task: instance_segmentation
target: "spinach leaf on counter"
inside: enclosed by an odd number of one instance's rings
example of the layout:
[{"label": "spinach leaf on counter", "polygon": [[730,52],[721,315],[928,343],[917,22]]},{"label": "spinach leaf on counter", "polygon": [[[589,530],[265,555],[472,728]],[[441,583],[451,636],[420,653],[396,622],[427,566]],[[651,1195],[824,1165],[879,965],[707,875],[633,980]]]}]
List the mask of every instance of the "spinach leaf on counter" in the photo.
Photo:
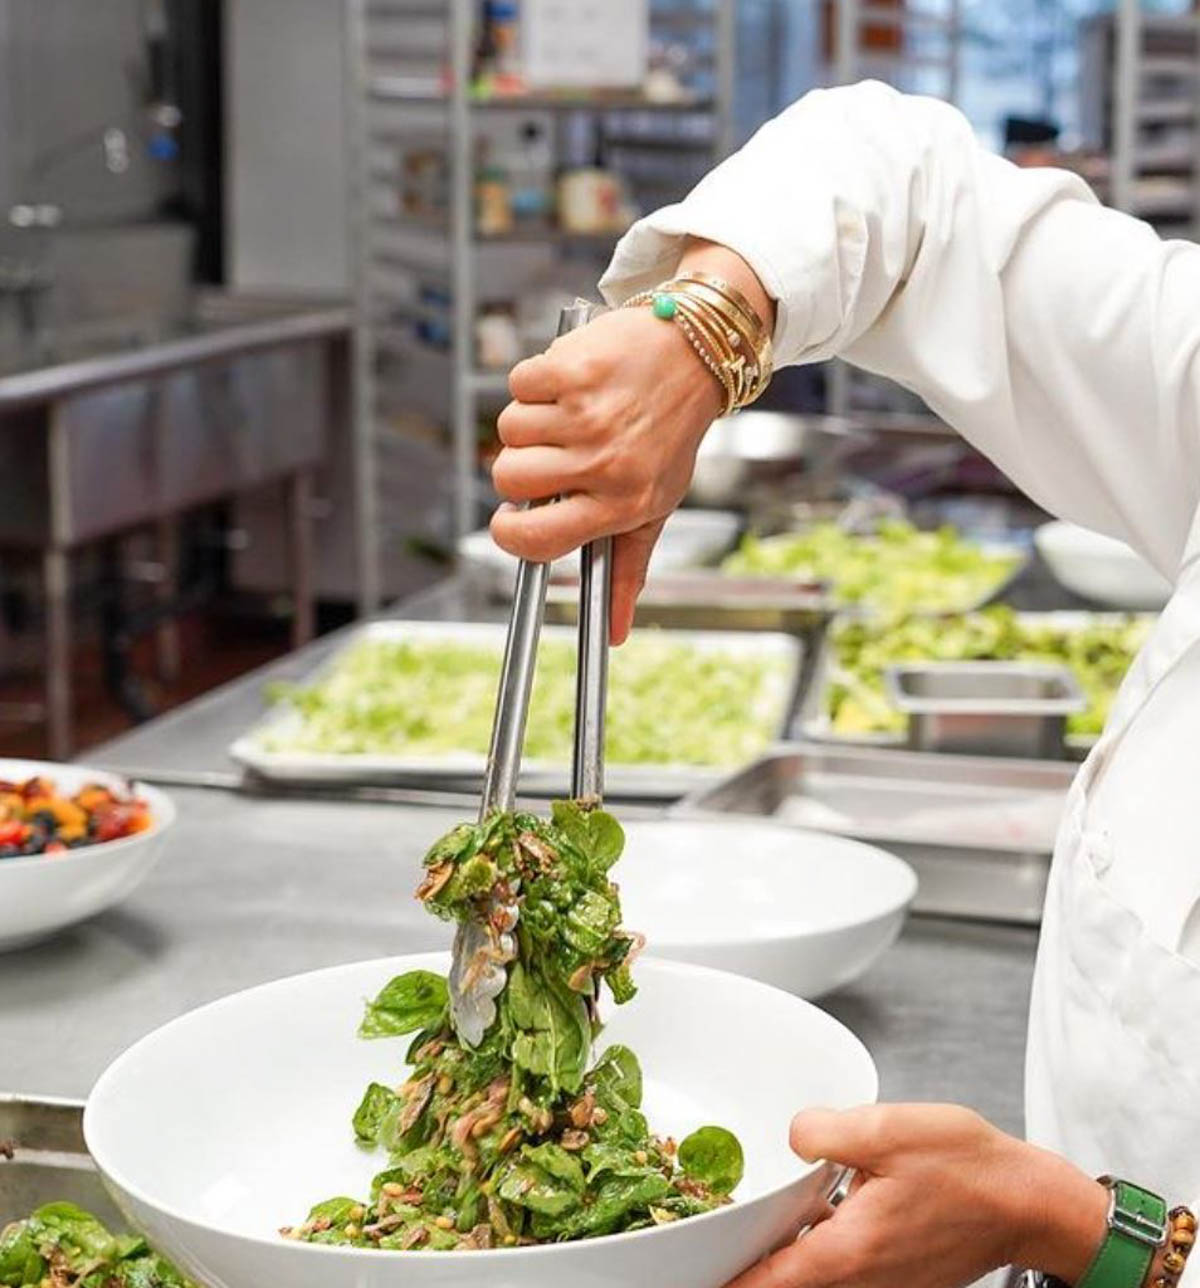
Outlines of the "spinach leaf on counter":
[{"label": "spinach leaf on counter", "polygon": [[624,834],[612,816],[576,802],[557,802],[549,821],[524,813],[496,814],[483,825],[460,825],[429,849],[418,895],[430,911],[447,920],[489,926],[494,902],[517,904],[516,953],[491,1027],[477,1048],[462,1044],[451,1023],[445,981],[424,971],[392,979],[369,1007],[360,1033],[367,1038],[420,1030],[408,1049],[409,1076],[396,1090],[373,1082],[352,1118],[358,1141],[388,1151],[388,1166],[375,1177],[369,1202],[337,1197],[313,1208],[305,1222],[284,1234],[305,1241],[384,1249],[475,1249],[592,1237],[679,1220],[723,1205],[742,1176],[742,1151],[734,1135],[718,1127],[703,1127],[680,1146],[652,1132],[641,1109],[644,1078],[636,1055],[626,1046],[612,1045],[592,1064],[593,1045],[601,1027],[596,1003],[604,985],[618,1005],[635,994],[631,968],[643,939],[623,929],[618,891],[607,875],[623,850]]},{"label": "spinach leaf on counter", "polygon": [[73,1204],[61,1202],[44,1205],[26,1219],[13,1223],[0,1231],[0,1284],[5,1288],[39,1288],[47,1282],[58,1288],[196,1288],[174,1266],[151,1250],[141,1236],[117,1236],[108,1231],[96,1217]]}]

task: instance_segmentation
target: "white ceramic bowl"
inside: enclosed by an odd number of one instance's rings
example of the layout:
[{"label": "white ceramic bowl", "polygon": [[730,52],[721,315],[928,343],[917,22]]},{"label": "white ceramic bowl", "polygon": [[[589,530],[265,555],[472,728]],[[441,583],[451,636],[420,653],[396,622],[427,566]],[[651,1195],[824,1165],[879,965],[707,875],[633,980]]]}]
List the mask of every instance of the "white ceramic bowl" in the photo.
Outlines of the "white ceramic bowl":
[{"label": "white ceramic bowl", "polygon": [[395,974],[414,969],[446,970],[447,954],[425,954],[349,965],[286,979],[230,997],[175,1020],[133,1046],[103,1074],[89,1098],[83,1126],[88,1148],[131,1224],[210,1288],[641,1288],[719,1288],[750,1262],[789,1239],[818,1211],[833,1176],[830,1166],[802,1164],[787,1147],[789,1117],[804,1105],[846,1106],[875,1100],[878,1080],[870,1056],[851,1032],[812,1005],[755,981],[679,963],[645,960],[638,964],[639,995],[624,1008],[612,1008],[602,1041],[627,1043],[640,1055],[645,1073],[645,1110],[658,1130],[679,1134],[712,1122],[737,1132],[746,1154],[746,1175],[731,1206],[676,1224],[591,1241],[479,1252],[393,1252],[314,1246],[281,1239],[277,1227],[303,1219],[312,1203],[340,1193],[365,1196],[382,1159],[355,1146],[349,1120],[368,1081],[398,1082],[405,1040],[365,1042],[355,1036],[363,1002]]},{"label": "white ceramic bowl", "polygon": [[615,876],[621,886],[624,923],[646,934],[654,954],[744,974],[806,997],[816,997],[848,983],[864,973],[897,938],[917,888],[917,878],[910,865],[887,852],[855,840],[765,822],[681,819],[625,824],[628,848]]},{"label": "white ceramic bowl", "polygon": [[1040,527],[1035,534],[1036,548],[1057,580],[1068,590],[1092,601],[1117,609],[1153,611],[1164,607],[1172,592],[1169,582],[1125,543],[1081,526],[1056,520]]},{"label": "white ceramic bowl", "polygon": [[[0,859],[0,951],[21,947],[88,918],[124,899],[147,876],[157,859],[165,831],[175,819],[175,808],[165,793],[138,783],[136,793],[150,804],[154,826],[133,836],[81,848],[61,855]],[[102,771],[70,764],[0,758],[0,780],[19,781],[38,775],[50,779],[60,791],[69,796],[88,783],[101,783],[125,792],[127,781]]]},{"label": "white ceramic bowl", "polygon": [[[730,549],[738,534],[740,519],[735,513],[717,510],[679,509],[669,517],[651,558],[649,575],[666,574],[699,567],[714,561]],[[479,585],[489,593],[502,597],[511,597],[519,561],[495,544],[487,528],[472,532],[459,539],[457,547],[460,560]],[[552,564],[552,575],[557,581],[578,577],[579,553],[575,551]]]}]

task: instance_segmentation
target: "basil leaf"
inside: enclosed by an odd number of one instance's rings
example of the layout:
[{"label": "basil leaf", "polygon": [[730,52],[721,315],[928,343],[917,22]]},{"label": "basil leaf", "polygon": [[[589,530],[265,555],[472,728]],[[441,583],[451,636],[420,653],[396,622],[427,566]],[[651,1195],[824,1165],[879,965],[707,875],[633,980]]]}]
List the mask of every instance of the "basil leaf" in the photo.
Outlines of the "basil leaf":
[{"label": "basil leaf", "polygon": [[373,1001],[368,1003],[358,1036],[369,1039],[403,1035],[438,1024],[448,1014],[449,996],[446,981],[440,976],[428,971],[414,971],[392,979]]},{"label": "basil leaf", "polygon": [[726,1129],[716,1126],[704,1126],[688,1136],[679,1146],[679,1163],[686,1175],[707,1185],[714,1194],[729,1195],[741,1181],[744,1171],[744,1155],[738,1139]]}]

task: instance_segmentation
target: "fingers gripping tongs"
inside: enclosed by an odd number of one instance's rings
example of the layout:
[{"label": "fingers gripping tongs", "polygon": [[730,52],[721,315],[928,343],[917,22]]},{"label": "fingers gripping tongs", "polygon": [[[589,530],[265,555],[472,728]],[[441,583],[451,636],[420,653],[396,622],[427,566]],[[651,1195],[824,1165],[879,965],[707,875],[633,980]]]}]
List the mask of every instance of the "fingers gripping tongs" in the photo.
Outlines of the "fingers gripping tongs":
[{"label": "fingers gripping tongs", "polygon": [[[549,575],[549,564],[520,561],[503,661],[480,812],[480,823],[514,806]],[[581,553],[581,573],[572,794],[575,799],[599,804],[603,791],[603,761],[611,592],[611,538],[603,538],[586,545]],[[493,900],[487,919],[458,924],[449,979],[453,1025],[460,1038],[470,1046],[477,1046],[496,1017],[496,1000],[506,984],[507,966],[516,956],[515,929],[519,913],[516,905]],[[582,300],[562,310],[557,334],[562,335],[586,324],[595,307]]]}]

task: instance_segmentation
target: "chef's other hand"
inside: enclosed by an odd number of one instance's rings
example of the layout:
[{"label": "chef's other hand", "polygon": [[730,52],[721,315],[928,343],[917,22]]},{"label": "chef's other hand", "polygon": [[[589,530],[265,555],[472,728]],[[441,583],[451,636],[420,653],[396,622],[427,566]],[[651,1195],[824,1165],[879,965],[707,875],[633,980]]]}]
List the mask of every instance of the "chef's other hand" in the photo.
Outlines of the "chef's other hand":
[{"label": "chef's other hand", "polygon": [[[496,489],[509,503],[565,497],[552,506],[523,511],[510,504],[493,518],[492,532],[499,546],[523,558],[550,561],[599,536],[614,535],[612,638],[618,644],[627,636],[651,554],[666,519],[685,496],[702,436],[723,405],[724,391],[676,324],[655,318],[647,307],[603,314],[585,327],[557,339],[547,352],[519,364],[509,377],[513,401],[499,417],[498,430],[503,447],[492,468]],[[734,284],[770,330],[774,325],[776,306],[747,262],[726,247],[692,238],[685,248],[678,271],[707,271]]]},{"label": "chef's other hand", "polygon": [[1000,1266],[1013,1264],[1042,1269],[1074,1284],[1082,1276],[1105,1234],[1108,1191],[1058,1156],[1000,1132],[970,1110],[950,1105],[880,1105],[840,1112],[811,1109],[798,1115],[791,1126],[793,1151],[809,1161],[824,1158],[859,1169],[858,1185],[831,1217],[739,1277],[728,1288],[961,1288]]},{"label": "chef's other hand", "polygon": [[496,490],[511,503],[565,496],[555,504],[528,510],[505,506],[491,520],[496,543],[516,556],[549,561],[599,536],[614,534],[612,637],[617,644],[627,636],[649,559],[665,519],[685,496],[703,434],[720,409],[722,393],[678,326],[655,318],[648,309],[628,309],[602,315],[582,329],[558,338],[547,352],[520,363],[509,376],[514,401],[502,412],[497,427],[503,447],[492,468]]}]

